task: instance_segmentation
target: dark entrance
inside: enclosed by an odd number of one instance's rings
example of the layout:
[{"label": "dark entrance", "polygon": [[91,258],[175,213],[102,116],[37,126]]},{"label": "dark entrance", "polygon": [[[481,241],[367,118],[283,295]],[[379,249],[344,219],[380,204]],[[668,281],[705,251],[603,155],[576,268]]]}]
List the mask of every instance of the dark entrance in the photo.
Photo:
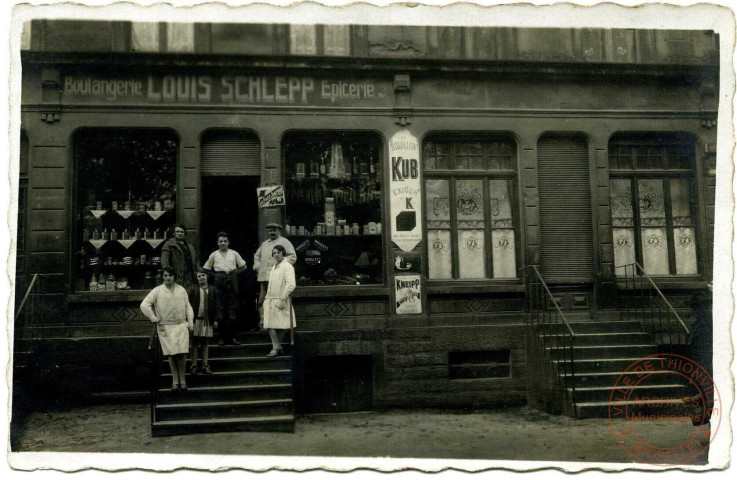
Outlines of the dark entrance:
[{"label": "dark entrance", "polygon": [[241,301],[241,329],[253,326],[258,323],[255,307],[255,300],[257,293],[253,262],[254,254],[259,245],[258,224],[258,211],[256,189],[259,185],[260,178],[255,176],[215,176],[202,178],[201,256],[201,264],[203,264],[211,252],[217,249],[217,233],[224,230],[229,234],[230,248],[238,252],[248,265],[247,271],[240,275],[239,282]]},{"label": "dark entrance", "polygon": [[588,145],[583,137],[544,136],[538,143],[538,171],[540,204],[541,260],[541,272],[545,280],[549,284],[562,307],[568,309],[586,309],[591,307],[591,287],[595,279],[595,264]]}]

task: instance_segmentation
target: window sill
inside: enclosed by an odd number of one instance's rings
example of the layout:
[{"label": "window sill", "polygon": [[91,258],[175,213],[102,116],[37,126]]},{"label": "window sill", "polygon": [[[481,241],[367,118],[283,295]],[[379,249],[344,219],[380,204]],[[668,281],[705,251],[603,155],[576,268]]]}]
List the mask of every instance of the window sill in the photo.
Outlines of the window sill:
[{"label": "window sill", "polygon": [[298,286],[292,295],[293,298],[318,298],[341,297],[356,297],[383,296],[388,297],[390,292],[388,287],[379,285],[366,285],[344,286],[323,285],[319,286]]},{"label": "window sill", "polygon": [[[653,281],[659,289],[663,290],[682,289],[708,289],[708,282],[701,277],[688,277],[684,278],[668,277],[651,277]],[[618,278],[617,281],[617,288],[621,290],[637,290],[641,289],[640,281],[638,280],[636,285],[633,286],[631,281],[627,282]]]},{"label": "window sill", "polygon": [[432,282],[428,282],[427,290],[429,294],[439,295],[446,294],[461,294],[484,293],[516,293],[525,291],[525,286],[518,280],[512,280],[508,282],[488,283],[490,282],[476,283],[477,282],[459,284]]},{"label": "window sill", "polygon": [[115,290],[117,291],[95,292],[82,292],[69,295],[67,299],[69,303],[93,303],[116,302],[141,302],[149,292],[151,290]]}]

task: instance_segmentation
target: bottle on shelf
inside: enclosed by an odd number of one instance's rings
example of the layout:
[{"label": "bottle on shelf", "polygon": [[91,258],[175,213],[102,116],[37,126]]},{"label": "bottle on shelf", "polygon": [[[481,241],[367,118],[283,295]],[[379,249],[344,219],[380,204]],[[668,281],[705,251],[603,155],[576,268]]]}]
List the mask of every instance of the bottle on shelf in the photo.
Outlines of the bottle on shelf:
[{"label": "bottle on shelf", "polygon": [[85,228],[83,231],[83,241],[87,241],[90,240],[90,234],[89,230]]},{"label": "bottle on shelf", "polygon": [[352,166],[353,170],[353,174],[354,178],[358,178],[359,174],[359,163],[356,158],[357,157],[353,157],[353,164]]},{"label": "bottle on shelf", "polygon": [[163,277],[162,270],[160,269],[158,269],[156,275],[156,285],[161,285],[163,282]]},{"label": "bottle on shelf", "polygon": [[122,234],[122,238],[123,240],[127,240],[131,237],[130,236],[128,232],[128,229],[124,229],[123,233]]},{"label": "bottle on shelf", "polygon": [[106,282],[106,291],[111,291],[116,290],[117,286],[117,281],[115,275],[112,273],[107,277]]},{"label": "bottle on shelf", "polygon": [[142,236],[140,229],[141,228],[137,228],[135,232],[135,237],[138,241],[139,240],[143,237]]},{"label": "bottle on shelf", "polygon": [[107,228],[105,228],[102,233],[102,240],[110,240],[110,233]]},{"label": "bottle on shelf", "polygon": [[325,177],[327,173],[326,157],[322,156],[320,163],[319,169],[320,177]]},{"label": "bottle on shelf", "polygon": [[335,199],[332,197],[326,197],[325,202],[325,223],[327,227],[335,227]]},{"label": "bottle on shelf", "polygon": [[100,291],[105,291],[106,289],[106,277],[104,273],[100,273],[98,281],[98,285],[97,290]]},{"label": "bottle on shelf", "polygon": [[118,202],[116,201],[112,201],[112,209],[113,211],[117,211],[118,209]]},{"label": "bottle on shelf", "polygon": [[156,286],[154,277],[151,271],[147,270],[144,275],[143,281],[142,284],[142,289],[148,290],[153,288]]},{"label": "bottle on shelf", "polygon": [[102,201],[96,201],[96,210],[102,210],[103,208],[103,206]]},{"label": "bottle on shelf", "polygon": [[93,274],[92,275],[89,284],[88,290],[92,292],[94,292],[98,291],[98,284],[97,275]]},{"label": "bottle on shelf", "polygon": [[116,230],[117,229],[112,229],[111,234],[111,240],[118,240],[118,234]]},{"label": "bottle on shelf", "polygon": [[149,231],[147,227],[144,231],[143,235],[143,239],[148,239],[149,237]]}]

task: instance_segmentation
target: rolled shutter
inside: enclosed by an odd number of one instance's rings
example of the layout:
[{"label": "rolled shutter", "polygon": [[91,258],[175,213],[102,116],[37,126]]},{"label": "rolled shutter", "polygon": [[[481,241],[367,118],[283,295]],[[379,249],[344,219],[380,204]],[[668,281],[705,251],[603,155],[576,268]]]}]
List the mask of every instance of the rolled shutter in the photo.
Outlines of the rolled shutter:
[{"label": "rolled shutter", "polygon": [[214,132],[206,136],[202,144],[201,155],[202,159],[201,176],[261,176],[261,152],[259,140],[255,135],[244,132]]},{"label": "rolled shutter", "polygon": [[589,162],[588,157],[588,147],[584,138],[544,137],[538,142],[538,169],[540,213],[541,251],[541,271],[547,283],[584,283],[593,281],[595,272],[593,243]]}]

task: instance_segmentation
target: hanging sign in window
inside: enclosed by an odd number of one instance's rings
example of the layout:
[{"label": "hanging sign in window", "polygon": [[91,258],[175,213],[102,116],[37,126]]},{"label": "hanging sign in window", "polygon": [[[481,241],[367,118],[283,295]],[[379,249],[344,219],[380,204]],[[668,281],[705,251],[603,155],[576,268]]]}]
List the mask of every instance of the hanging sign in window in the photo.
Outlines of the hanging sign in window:
[{"label": "hanging sign in window", "polygon": [[270,186],[259,188],[257,190],[258,204],[259,208],[266,208],[280,206],[285,206],[285,197],[283,185],[276,185],[274,186]]},{"label": "hanging sign in window", "polygon": [[396,314],[418,314],[422,313],[421,291],[421,275],[401,275],[394,278],[395,286]]},{"label": "hanging sign in window", "polygon": [[422,240],[420,179],[419,174],[419,162],[420,154],[418,141],[408,130],[404,129],[395,134],[389,141],[389,168],[391,173],[390,192],[391,239],[402,251],[411,252]]}]

